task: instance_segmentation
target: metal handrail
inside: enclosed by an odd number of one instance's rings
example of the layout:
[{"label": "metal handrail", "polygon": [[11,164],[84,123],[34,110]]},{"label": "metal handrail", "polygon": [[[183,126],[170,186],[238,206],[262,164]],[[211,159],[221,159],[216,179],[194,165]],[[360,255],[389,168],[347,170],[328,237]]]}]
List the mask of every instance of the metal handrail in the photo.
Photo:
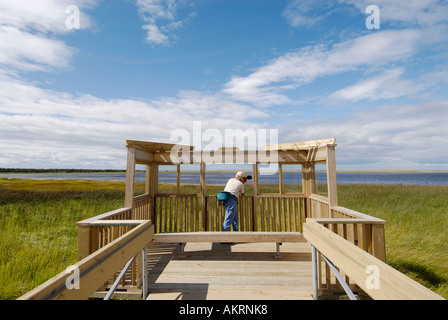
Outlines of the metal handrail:
[{"label": "metal handrail", "polygon": [[[103,300],[110,300],[112,296],[116,290],[120,282],[121,282],[127,271],[130,267],[137,257],[137,255],[130,259],[122,270],[117,278],[106,295]],[[148,294],[147,283],[147,247],[146,247],[142,249],[142,258],[143,274],[142,283],[143,281],[142,287],[143,285],[142,296],[143,300],[145,300]]]},{"label": "metal handrail", "polygon": [[[342,276],[332,262],[328,259],[322,254],[321,255],[334,273],[337,279],[350,299],[351,300],[357,300],[351,289],[350,289],[348,285],[345,281]],[[313,291],[314,299],[318,301],[318,287],[317,264],[317,250],[312,244],[311,246],[312,251],[313,281]]]},{"label": "metal handrail", "polygon": [[127,271],[136,258],[138,256],[135,256],[131,259],[130,259],[122,270],[112,286],[106,295],[103,300],[110,300],[111,297],[114,293],[119,284]]}]

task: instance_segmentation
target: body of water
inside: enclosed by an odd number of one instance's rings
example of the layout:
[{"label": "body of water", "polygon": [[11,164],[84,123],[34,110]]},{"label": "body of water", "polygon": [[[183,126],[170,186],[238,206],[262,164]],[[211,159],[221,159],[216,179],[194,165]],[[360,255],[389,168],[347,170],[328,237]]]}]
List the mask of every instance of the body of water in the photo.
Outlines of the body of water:
[{"label": "body of water", "polygon": [[[337,172],[337,184],[392,184],[415,185],[448,185],[448,172]],[[126,173],[81,173],[53,174],[49,173],[37,174],[0,174],[0,178],[37,179],[45,179],[102,180],[125,181]],[[207,172],[206,181],[207,185],[224,185],[229,178],[233,177],[233,173],[229,172]],[[181,172],[181,184],[200,184],[200,179],[199,172]],[[283,172],[283,184],[301,184],[301,177],[297,173],[289,172]],[[175,172],[159,172],[159,181],[162,183],[170,183],[175,184],[177,180]],[[278,173],[270,175],[259,175],[259,184],[274,184],[279,182]],[[317,183],[326,183],[326,174],[321,172],[316,173]],[[145,172],[136,172],[136,181],[145,181]]]}]

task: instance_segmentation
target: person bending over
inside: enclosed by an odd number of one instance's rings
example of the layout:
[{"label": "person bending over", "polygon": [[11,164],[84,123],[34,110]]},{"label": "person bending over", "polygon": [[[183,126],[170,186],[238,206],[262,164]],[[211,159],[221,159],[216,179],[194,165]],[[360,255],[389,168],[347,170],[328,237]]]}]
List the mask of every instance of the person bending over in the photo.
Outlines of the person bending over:
[{"label": "person bending over", "polygon": [[225,217],[222,229],[222,231],[230,231],[230,227],[232,226],[233,231],[238,231],[238,222],[239,222],[237,209],[238,205],[238,197],[245,194],[245,185],[244,185],[251,176],[246,176],[243,171],[239,171],[234,178],[229,179],[224,190],[230,193],[231,195],[228,200],[224,201],[224,205],[226,212]]}]

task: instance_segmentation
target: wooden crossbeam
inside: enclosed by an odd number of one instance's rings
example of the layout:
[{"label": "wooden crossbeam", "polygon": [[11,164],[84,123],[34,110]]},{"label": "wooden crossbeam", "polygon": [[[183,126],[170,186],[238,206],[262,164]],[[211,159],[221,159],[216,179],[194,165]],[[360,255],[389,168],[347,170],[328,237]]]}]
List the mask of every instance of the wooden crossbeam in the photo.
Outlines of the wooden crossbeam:
[{"label": "wooden crossbeam", "polygon": [[302,234],[298,232],[182,232],[178,233],[160,233],[155,235],[154,240],[155,242],[164,243],[175,243],[198,242],[251,242],[255,243],[260,242],[274,242],[278,243],[287,242],[306,242],[306,241]]}]

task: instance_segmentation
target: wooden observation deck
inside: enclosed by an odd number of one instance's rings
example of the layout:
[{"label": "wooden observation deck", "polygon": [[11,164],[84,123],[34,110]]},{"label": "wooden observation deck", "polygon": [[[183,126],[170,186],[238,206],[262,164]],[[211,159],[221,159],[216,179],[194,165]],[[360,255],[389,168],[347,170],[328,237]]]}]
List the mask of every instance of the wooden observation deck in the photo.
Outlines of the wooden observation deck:
[{"label": "wooden observation deck", "polygon": [[[213,152],[195,151],[193,147],[179,145],[138,141],[127,141],[127,168],[124,207],[77,223],[78,227],[78,263],[73,266],[73,273],[63,272],[24,295],[19,299],[40,299],[137,298],[150,300],[163,299],[317,299],[330,293],[345,292],[353,299],[353,292],[375,299],[441,299],[441,297],[385,264],[384,220],[338,206],[335,151],[335,138],[267,146],[265,150],[245,151],[235,149],[220,149]],[[216,194],[207,194],[206,170],[209,163],[252,164],[253,194],[241,197],[238,202],[240,232],[220,232],[225,212],[218,203]],[[181,165],[195,165],[199,174],[199,192],[194,194],[183,193]],[[266,164],[274,164],[278,171],[278,193],[266,192],[262,187],[260,169]],[[176,184],[171,193],[158,192],[160,167],[168,165],[177,167]],[[145,194],[135,196],[136,165],[144,165],[146,169]],[[283,174],[290,170],[291,166],[299,166],[300,188],[284,184]],[[326,172],[326,186],[324,195],[320,193],[316,181],[316,167],[322,163]]]}]

